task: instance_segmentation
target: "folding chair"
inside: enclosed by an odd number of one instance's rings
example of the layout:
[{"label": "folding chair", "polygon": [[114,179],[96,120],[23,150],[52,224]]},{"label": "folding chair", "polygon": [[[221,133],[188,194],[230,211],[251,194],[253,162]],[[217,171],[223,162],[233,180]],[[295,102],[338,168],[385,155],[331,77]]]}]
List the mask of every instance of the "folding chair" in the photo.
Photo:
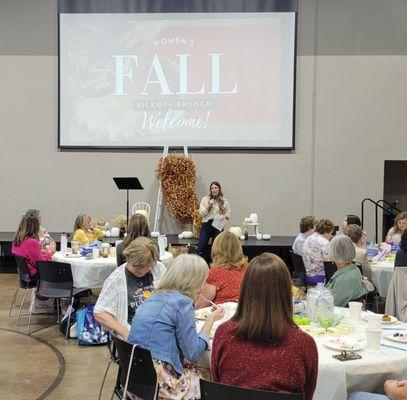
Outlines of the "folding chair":
[{"label": "folding chair", "polygon": [[150,213],[150,208],[151,208],[149,204],[145,202],[136,202],[132,207],[132,216],[140,211],[145,211],[140,213],[142,214],[145,215],[147,220],[149,219]]},{"label": "folding chair", "polygon": [[15,259],[17,264],[17,268],[19,280],[10,306],[9,313],[9,317],[11,317],[13,307],[14,307],[16,300],[19,288],[25,289],[24,295],[20,305],[17,320],[17,325],[18,327],[20,318],[21,314],[21,311],[25,301],[28,291],[37,287],[38,277],[36,276],[30,276],[29,267],[28,269],[27,261],[24,257],[15,255]]},{"label": "folding chair", "polygon": [[[80,289],[74,288],[71,268],[71,264],[52,261],[37,261],[37,267],[39,276],[38,287],[38,294],[42,296],[57,299],[58,323],[60,320],[60,315],[59,311],[61,299],[70,299],[70,306],[68,309],[68,321],[66,335],[67,340],[69,334],[71,313],[73,308],[74,297],[79,293],[87,291],[89,289]],[[30,330],[31,318],[31,311],[30,313],[28,331]]]},{"label": "folding chair", "polygon": [[115,344],[119,361],[119,369],[117,379],[112,398],[114,395],[126,400],[129,398],[128,391],[144,400],[153,400],[157,399],[158,393],[158,383],[155,368],[149,351],[137,346],[124,341],[113,335],[114,346]]},{"label": "folding chair", "polygon": [[289,252],[291,259],[293,267],[293,282],[295,286],[305,288],[305,291],[307,291],[308,286],[313,286],[306,283],[306,272],[303,260],[301,255],[297,254],[291,250],[289,250]]},{"label": "folding chair", "polygon": [[325,285],[327,285],[332,277],[335,273],[337,271],[337,267],[335,263],[330,261],[326,261],[324,262],[325,280]]},{"label": "folding chair", "polygon": [[302,400],[303,396],[302,393],[284,393],[269,391],[244,388],[228,385],[218,383],[202,379],[200,379],[201,400],[248,400],[246,399],[255,400]]}]

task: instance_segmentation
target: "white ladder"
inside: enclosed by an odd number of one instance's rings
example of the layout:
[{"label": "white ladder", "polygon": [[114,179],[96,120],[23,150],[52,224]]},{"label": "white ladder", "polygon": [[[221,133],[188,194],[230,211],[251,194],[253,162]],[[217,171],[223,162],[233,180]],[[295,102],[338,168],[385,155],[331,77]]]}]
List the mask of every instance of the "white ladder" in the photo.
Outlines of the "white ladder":
[{"label": "white ladder", "polygon": [[[164,206],[162,191],[161,182],[159,182],[159,188],[157,198],[156,206],[154,223],[154,227],[153,231],[158,232],[161,220],[162,212],[163,204]],[[164,146],[162,157],[167,157],[168,155],[170,146]],[[185,157],[189,157],[188,150],[188,146],[183,146],[183,150],[184,154]]]}]

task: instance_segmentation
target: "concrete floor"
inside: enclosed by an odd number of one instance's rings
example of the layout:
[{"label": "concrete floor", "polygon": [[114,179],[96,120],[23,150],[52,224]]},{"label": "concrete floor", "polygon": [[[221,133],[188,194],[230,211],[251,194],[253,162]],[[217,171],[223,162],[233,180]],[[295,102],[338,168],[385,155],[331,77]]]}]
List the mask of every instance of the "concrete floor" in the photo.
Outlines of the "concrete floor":
[{"label": "concrete floor", "polygon": [[[32,317],[32,330],[37,332],[26,335],[28,318],[21,318],[19,327],[16,326],[16,317],[8,317],[9,308],[17,282],[17,274],[0,274],[0,399],[26,400],[39,399],[78,399],[85,398],[90,400],[97,399],[104,373],[108,363],[109,355],[107,346],[84,347],[78,345],[75,339],[66,340],[58,330],[56,325],[47,325],[50,321],[55,320],[53,316],[44,315]],[[117,367],[112,364],[102,394],[102,399],[110,399],[117,374]],[[22,299],[23,290],[20,289],[18,299]],[[12,315],[17,315],[18,308],[14,308]]]}]

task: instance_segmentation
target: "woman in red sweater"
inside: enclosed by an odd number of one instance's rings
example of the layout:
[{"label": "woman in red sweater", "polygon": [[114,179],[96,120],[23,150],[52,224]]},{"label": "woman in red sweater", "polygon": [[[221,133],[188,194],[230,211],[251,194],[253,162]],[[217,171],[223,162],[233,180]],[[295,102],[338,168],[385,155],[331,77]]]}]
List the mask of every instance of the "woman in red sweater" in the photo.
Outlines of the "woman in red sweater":
[{"label": "woman in red sweater", "polygon": [[12,254],[24,257],[27,261],[27,265],[31,276],[33,277],[37,275],[36,261],[50,261],[52,258],[52,251],[46,249],[44,254],[42,251],[41,246],[38,240],[39,236],[40,224],[38,217],[30,213],[26,213],[22,217],[12,245]]},{"label": "woman in red sweater", "polygon": [[208,277],[201,291],[202,296],[197,301],[196,307],[199,308],[210,306],[209,300],[219,304],[227,302],[237,302],[239,297],[240,289],[242,280],[247,269],[248,263],[247,258],[243,254],[242,246],[239,240],[234,234],[225,231],[219,234],[215,239],[212,246],[211,255],[213,262],[209,271]]},{"label": "woman in red sweater", "polygon": [[312,337],[299,329],[293,322],[293,303],[291,291],[291,279],[286,265],[277,255],[265,253],[251,260],[243,281],[237,310],[232,320],[220,325],[215,334],[213,343],[211,367],[212,379],[220,383],[249,388],[283,392],[302,393],[305,400],[311,400],[316,386],[318,367],[318,354],[316,345]]}]

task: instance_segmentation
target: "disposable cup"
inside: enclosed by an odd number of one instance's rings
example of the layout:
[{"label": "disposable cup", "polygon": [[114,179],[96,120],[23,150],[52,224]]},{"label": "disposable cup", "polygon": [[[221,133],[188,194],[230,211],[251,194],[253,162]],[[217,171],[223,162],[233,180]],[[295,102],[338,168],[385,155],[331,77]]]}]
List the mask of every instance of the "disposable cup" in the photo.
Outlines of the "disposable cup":
[{"label": "disposable cup", "polygon": [[358,302],[349,302],[349,311],[350,319],[353,321],[360,321],[361,319],[361,317],[362,303]]},{"label": "disposable cup", "polygon": [[367,348],[370,349],[375,350],[379,349],[380,345],[381,337],[381,330],[372,330],[368,328],[366,331]]},{"label": "disposable cup", "polygon": [[100,253],[100,249],[98,248],[93,248],[92,251],[93,258],[98,258]]},{"label": "disposable cup", "polygon": [[374,331],[379,331],[381,330],[382,316],[377,314],[367,314],[367,318],[368,324],[367,329]]},{"label": "disposable cup", "polygon": [[77,254],[79,251],[80,244],[79,241],[72,241],[71,244],[72,254]]}]

